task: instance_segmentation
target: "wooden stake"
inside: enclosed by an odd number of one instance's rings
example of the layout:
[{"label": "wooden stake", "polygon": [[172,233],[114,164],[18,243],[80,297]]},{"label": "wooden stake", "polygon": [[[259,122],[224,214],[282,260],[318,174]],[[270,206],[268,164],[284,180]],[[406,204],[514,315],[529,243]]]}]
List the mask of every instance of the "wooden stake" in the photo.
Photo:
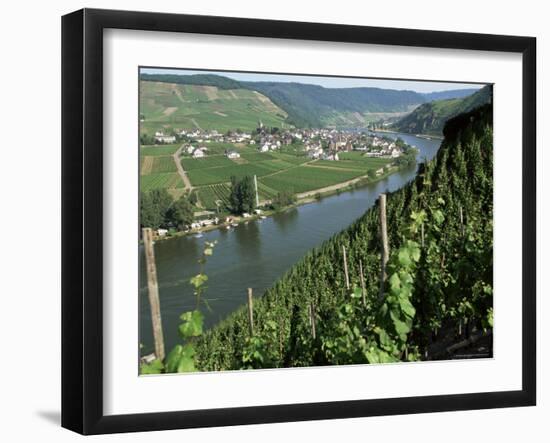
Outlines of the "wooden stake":
[{"label": "wooden stake", "polygon": [[311,332],[313,340],[317,339],[316,338],[316,333],[315,314],[315,308],[313,303],[309,303],[309,316],[310,320]]},{"label": "wooden stake", "polygon": [[464,237],[464,230],[463,213],[462,206],[459,207],[459,212],[461,228],[461,232],[463,237]]},{"label": "wooden stake", "polygon": [[163,360],[165,356],[165,352],[162,325],[156,267],[153,243],[152,228],[143,228],[142,233],[145,250],[146,267],[148,287],[148,295],[150,306],[154,340],[155,346],[155,354],[157,359]]},{"label": "wooden stake", "polygon": [[345,278],[346,288],[349,290],[350,287],[348,270],[347,263],[346,251],[345,246],[342,246],[343,254],[344,268],[345,274]]},{"label": "wooden stake", "polygon": [[253,336],[254,332],[254,328],[253,307],[253,292],[252,288],[248,288],[248,310],[249,320],[250,332],[250,336]]},{"label": "wooden stake", "polygon": [[360,275],[360,279],[362,294],[362,301],[365,308],[366,306],[366,287],[363,273],[362,260],[359,261]]},{"label": "wooden stake", "polygon": [[381,251],[381,266],[380,283],[379,300],[382,301],[384,294],[385,282],[387,277],[386,273],[386,269],[387,263],[389,259],[389,248],[387,230],[386,205],[386,195],[381,193],[379,202],[380,218]]}]

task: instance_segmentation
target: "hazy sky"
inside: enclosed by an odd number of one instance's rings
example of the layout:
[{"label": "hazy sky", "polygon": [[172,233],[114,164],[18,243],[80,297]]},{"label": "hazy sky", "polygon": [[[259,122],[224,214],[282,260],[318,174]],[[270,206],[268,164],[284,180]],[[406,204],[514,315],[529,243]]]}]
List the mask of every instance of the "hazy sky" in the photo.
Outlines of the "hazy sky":
[{"label": "hazy sky", "polygon": [[457,89],[466,89],[470,88],[477,89],[481,88],[484,84],[466,83],[402,80],[375,79],[363,78],[324,77],[316,76],[265,74],[238,72],[209,71],[173,69],[142,68],[141,73],[172,74],[186,75],[199,74],[215,74],[231,78],[240,81],[259,81],[292,82],[315,84],[330,88],[369,87],[377,87],[386,89],[407,90],[412,90],[418,92],[430,92]]}]

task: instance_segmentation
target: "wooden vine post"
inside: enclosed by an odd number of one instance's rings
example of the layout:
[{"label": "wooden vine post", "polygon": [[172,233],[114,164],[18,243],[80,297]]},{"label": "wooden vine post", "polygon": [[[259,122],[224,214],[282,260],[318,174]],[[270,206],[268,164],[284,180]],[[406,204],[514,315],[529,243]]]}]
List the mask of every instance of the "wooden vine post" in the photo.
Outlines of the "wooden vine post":
[{"label": "wooden vine post", "polygon": [[363,306],[366,307],[366,287],[364,277],[362,264],[362,260],[359,260],[360,275],[360,279],[362,294],[362,298]]},{"label": "wooden vine post", "polygon": [[461,228],[461,234],[463,238],[465,234],[464,222],[463,213],[463,211],[462,206],[459,207],[459,212]]},{"label": "wooden vine post", "polygon": [[249,318],[250,336],[253,336],[254,332],[254,328],[253,307],[253,292],[252,288],[248,288],[248,314]]},{"label": "wooden vine post", "polygon": [[380,283],[379,300],[382,300],[384,295],[385,282],[387,277],[386,270],[387,263],[389,259],[389,247],[387,229],[386,206],[386,194],[381,194],[379,200],[380,222],[381,250],[381,266]]},{"label": "wooden vine post", "polygon": [[344,267],[345,277],[346,289],[348,289],[349,291],[350,286],[348,270],[346,253],[346,249],[345,246],[342,246],[343,254]]},{"label": "wooden vine post", "polygon": [[421,228],[421,247],[424,248],[425,242],[425,235],[424,228],[424,224],[422,221]]},{"label": "wooden vine post", "polygon": [[309,314],[311,330],[311,334],[314,341],[316,338],[316,331],[315,312],[315,307],[313,303],[309,303]]},{"label": "wooden vine post", "polygon": [[163,360],[165,356],[165,352],[162,325],[157,275],[153,243],[152,228],[142,228],[142,234],[145,251],[146,267],[148,287],[148,296],[150,305],[155,349],[155,355],[158,360]]}]

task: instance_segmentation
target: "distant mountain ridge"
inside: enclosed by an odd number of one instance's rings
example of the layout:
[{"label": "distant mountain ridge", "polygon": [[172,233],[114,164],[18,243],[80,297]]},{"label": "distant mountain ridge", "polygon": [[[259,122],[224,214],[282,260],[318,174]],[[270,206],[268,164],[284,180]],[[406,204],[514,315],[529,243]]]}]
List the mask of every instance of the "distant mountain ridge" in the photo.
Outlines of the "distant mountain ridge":
[{"label": "distant mountain ridge", "polygon": [[251,82],[244,83],[247,88],[256,90],[270,98],[275,104],[285,110],[288,114],[289,123],[298,126],[322,127],[333,124],[336,117],[343,120],[340,124],[357,124],[362,123],[362,117],[364,113],[405,112],[414,106],[422,103],[426,100],[419,94],[413,91],[401,91],[386,89],[366,87],[348,88],[327,88],[317,85],[299,83]]},{"label": "distant mountain ridge", "polygon": [[446,122],[450,119],[460,114],[465,113],[485,104],[492,102],[492,86],[488,85],[463,98],[454,98],[442,100],[437,100],[425,103],[418,107],[411,113],[404,117],[392,126],[393,130],[406,133],[441,135]]},{"label": "distant mountain ridge", "polygon": [[440,100],[458,98],[463,98],[473,94],[479,90],[479,88],[467,88],[469,89],[446,90],[442,91],[438,91],[427,93],[423,93],[421,94],[426,100],[428,102],[436,100]]},{"label": "distant mountain ridge", "polygon": [[216,74],[194,74],[190,75],[168,74],[141,74],[140,80],[149,82],[216,87],[221,90],[245,90],[254,91],[266,97],[285,113],[285,124],[300,127],[359,127],[368,125],[373,113],[382,115],[389,114],[394,118],[407,113],[435,98],[460,99],[473,93],[476,89],[466,89],[420,93],[409,90],[398,90],[369,87],[339,88],[326,88],[320,85],[284,82],[263,82],[239,81]]}]

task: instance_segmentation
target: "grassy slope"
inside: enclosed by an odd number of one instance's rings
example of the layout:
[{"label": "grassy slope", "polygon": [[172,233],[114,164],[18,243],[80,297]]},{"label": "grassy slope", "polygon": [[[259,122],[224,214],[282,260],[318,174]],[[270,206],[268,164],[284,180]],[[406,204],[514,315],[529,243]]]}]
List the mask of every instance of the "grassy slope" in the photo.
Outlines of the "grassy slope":
[{"label": "grassy slope", "polygon": [[492,100],[492,91],[490,86],[486,86],[475,93],[464,98],[456,98],[441,100],[437,100],[421,105],[410,114],[406,116],[395,124],[392,128],[400,132],[441,135],[446,121],[455,116],[467,112]]},{"label": "grassy slope", "polygon": [[259,118],[267,126],[283,127],[283,122],[286,118],[287,113],[275,105],[266,97],[254,91],[243,89],[221,89],[215,86],[193,85],[146,81],[140,81],[140,114],[146,119],[140,124],[141,133],[153,133],[157,130],[182,129],[194,129],[198,127],[205,129],[214,129],[220,131],[240,129],[250,131],[256,128]]}]

